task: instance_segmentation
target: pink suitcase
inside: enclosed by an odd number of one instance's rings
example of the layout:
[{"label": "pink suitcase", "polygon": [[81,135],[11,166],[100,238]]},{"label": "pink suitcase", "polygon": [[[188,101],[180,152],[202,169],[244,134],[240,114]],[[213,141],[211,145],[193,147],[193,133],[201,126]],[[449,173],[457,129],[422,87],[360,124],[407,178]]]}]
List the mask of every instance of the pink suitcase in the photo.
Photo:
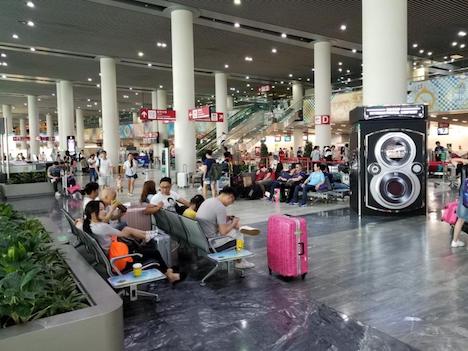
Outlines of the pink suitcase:
[{"label": "pink suitcase", "polygon": [[305,219],[301,217],[293,217],[285,215],[273,215],[268,218],[267,237],[267,251],[268,265],[270,274],[273,272],[285,277],[293,277],[300,276],[304,279],[308,271],[307,231],[307,224]]},{"label": "pink suitcase", "polygon": [[129,207],[126,212],[122,219],[122,220],[127,222],[128,226],[145,231],[151,230],[151,216],[144,214],[145,207]]},{"label": "pink suitcase", "polygon": [[458,206],[458,202],[454,201],[447,204],[444,208],[441,219],[442,221],[447,223],[451,225],[454,225],[458,219],[456,211]]}]

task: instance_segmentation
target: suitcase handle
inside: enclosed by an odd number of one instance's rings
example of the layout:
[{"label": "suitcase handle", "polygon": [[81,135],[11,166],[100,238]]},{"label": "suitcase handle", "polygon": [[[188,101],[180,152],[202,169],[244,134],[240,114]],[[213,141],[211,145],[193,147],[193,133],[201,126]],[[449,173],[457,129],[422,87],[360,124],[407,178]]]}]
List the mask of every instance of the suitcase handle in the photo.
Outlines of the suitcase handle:
[{"label": "suitcase handle", "polygon": [[304,255],[305,249],[304,243],[302,242],[301,242],[297,245],[299,245],[298,255],[300,256]]}]

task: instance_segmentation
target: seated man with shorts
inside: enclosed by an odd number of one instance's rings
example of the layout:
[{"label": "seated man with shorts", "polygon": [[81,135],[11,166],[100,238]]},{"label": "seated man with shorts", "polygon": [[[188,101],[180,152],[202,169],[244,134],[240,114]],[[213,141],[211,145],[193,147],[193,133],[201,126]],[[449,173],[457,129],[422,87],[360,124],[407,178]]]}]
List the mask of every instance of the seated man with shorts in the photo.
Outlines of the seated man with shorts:
[{"label": "seated man with shorts", "polygon": [[[248,227],[240,227],[239,218],[232,216],[228,216],[226,207],[234,203],[236,196],[233,188],[227,186],[222,189],[217,197],[208,199],[203,202],[197,212],[196,219],[199,222],[200,226],[207,237],[210,243],[218,252],[236,247],[236,239],[244,240],[243,234],[252,235],[259,235],[259,229]],[[243,259],[235,263],[235,267],[239,269],[253,268],[255,265]]]}]

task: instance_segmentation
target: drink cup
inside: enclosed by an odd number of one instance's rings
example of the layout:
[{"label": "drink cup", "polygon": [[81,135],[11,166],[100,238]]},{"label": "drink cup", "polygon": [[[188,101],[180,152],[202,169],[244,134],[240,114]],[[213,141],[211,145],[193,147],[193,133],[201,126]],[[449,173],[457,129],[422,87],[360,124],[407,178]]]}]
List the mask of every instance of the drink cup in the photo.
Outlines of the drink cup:
[{"label": "drink cup", "polygon": [[135,277],[138,277],[142,275],[142,264],[140,263],[137,263],[133,264],[133,273]]},{"label": "drink cup", "polygon": [[241,251],[244,247],[244,240],[242,239],[237,239],[236,242],[236,249],[237,251]]}]

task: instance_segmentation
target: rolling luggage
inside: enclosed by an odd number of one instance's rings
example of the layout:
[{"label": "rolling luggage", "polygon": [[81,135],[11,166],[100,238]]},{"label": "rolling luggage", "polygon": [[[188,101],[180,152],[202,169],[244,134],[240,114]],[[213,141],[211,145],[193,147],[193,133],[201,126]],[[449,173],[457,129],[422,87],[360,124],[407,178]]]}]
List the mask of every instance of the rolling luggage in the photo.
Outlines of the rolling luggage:
[{"label": "rolling luggage", "polygon": [[301,217],[295,217],[278,214],[269,217],[267,231],[267,252],[268,266],[270,274],[273,272],[285,277],[293,277],[300,276],[304,279],[308,271],[307,231],[307,224],[305,219]]},{"label": "rolling luggage", "polygon": [[127,222],[128,226],[134,228],[145,231],[149,231],[152,227],[151,220],[151,216],[144,214],[145,207],[129,207],[126,212],[122,218],[122,220]]},{"label": "rolling luggage", "polygon": [[183,168],[183,172],[178,172],[177,175],[177,185],[179,188],[183,188],[188,187],[189,183],[189,181],[188,177],[189,173],[187,171],[187,167],[184,163]]},{"label": "rolling luggage", "polygon": [[447,204],[444,208],[441,219],[442,221],[447,223],[451,225],[454,225],[457,221],[458,218],[456,213],[458,205],[458,201],[454,201]]}]

